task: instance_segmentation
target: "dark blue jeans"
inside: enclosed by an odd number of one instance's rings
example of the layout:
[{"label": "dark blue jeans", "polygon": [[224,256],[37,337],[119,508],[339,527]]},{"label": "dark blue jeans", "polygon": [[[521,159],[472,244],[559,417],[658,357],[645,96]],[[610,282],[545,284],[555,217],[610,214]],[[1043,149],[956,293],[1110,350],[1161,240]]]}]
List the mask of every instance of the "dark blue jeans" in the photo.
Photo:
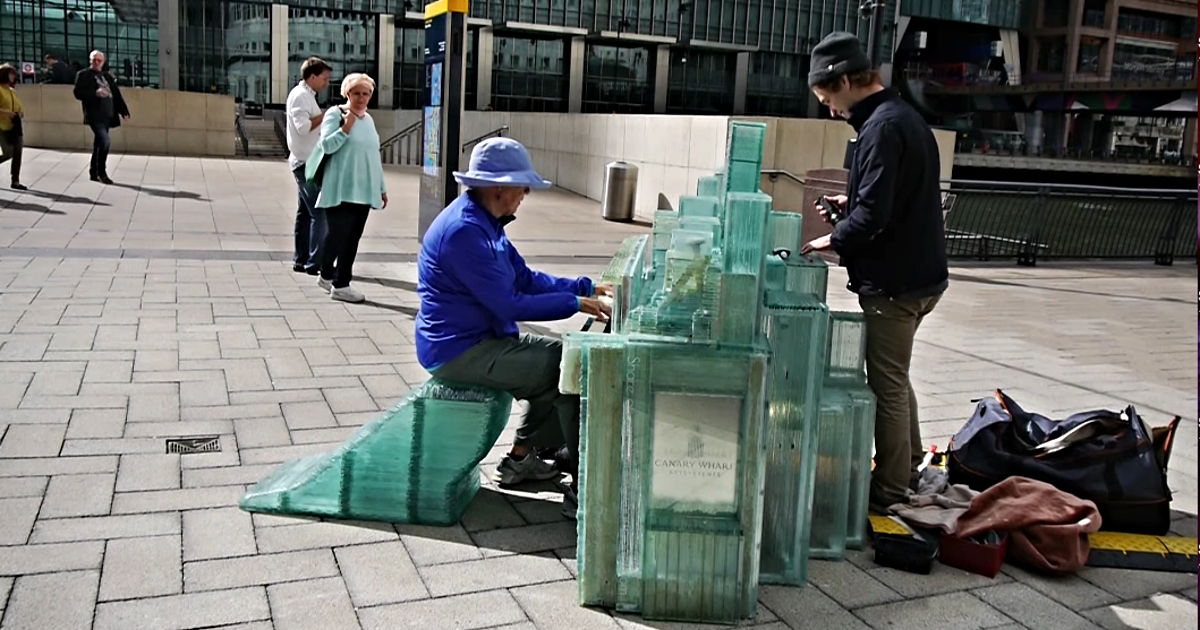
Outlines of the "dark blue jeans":
[{"label": "dark blue jeans", "polygon": [[91,177],[107,176],[106,164],[111,144],[109,125],[93,123],[89,125],[93,131],[94,135],[94,142],[89,171]]},{"label": "dark blue jeans", "polygon": [[303,265],[308,273],[315,275],[320,269],[326,236],[328,231],[325,210],[315,206],[319,191],[305,180],[305,164],[292,170],[298,189],[298,202],[295,225],[295,247],[293,260],[295,264]]}]

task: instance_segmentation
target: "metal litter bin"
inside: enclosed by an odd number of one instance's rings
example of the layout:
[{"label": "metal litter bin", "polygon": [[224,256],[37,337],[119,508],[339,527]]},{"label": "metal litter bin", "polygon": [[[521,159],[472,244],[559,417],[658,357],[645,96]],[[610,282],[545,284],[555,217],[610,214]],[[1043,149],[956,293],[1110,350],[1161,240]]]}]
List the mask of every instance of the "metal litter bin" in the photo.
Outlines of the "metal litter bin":
[{"label": "metal litter bin", "polygon": [[636,165],[621,161],[607,163],[606,169],[602,207],[603,218],[612,221],[629,221],[633,219],[636,199],[638,172]]}]

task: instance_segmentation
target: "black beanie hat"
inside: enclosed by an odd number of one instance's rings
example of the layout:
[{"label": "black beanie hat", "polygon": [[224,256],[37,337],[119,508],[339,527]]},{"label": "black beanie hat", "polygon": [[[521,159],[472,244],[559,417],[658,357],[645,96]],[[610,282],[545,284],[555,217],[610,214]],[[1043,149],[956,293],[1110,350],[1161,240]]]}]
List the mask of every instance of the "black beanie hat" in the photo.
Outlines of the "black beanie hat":
[{"label": "black beanie hat", "polygon": [[808,81],[810,87],[842,76],[870,69],[870,60],[864,52],[858,38],[853,34],[846,32],[833,32],[827,36],[812,49],[810,69]]}]

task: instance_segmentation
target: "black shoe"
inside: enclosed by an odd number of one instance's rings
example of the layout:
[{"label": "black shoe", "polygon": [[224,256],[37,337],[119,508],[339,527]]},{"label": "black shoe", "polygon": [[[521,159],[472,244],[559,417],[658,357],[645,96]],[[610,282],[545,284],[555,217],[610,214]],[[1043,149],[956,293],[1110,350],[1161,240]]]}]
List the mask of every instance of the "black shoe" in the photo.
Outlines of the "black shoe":
[{"label": "black shoe", "polygon": [[114,182],[106,175],[100,175],[99,177],[99,181],[107,185],[113,184]]},{"label": "black shoe", "polygon": [[559,513],[565,518],[573,521],[577,520],[577,515],[579,508],[577,490],[573,481],[572,484],[556,483],[557,489],[563,493],[562,506]]},{"label": "black shoe", "polygon": [[90,175],[89,177],[91,181],[97,182],[101,181],[100,176],[96,175]]},{"label": "black shoe", "polygon": [[24,190],[28,190],[28,187],[18,182],[14,182],[10,185],[12,189],[24,191]]},{"label": "black shoe", "polygon": [[300,273],[305,272],[305,265],[297,263],[292,266],[293,272]]}]

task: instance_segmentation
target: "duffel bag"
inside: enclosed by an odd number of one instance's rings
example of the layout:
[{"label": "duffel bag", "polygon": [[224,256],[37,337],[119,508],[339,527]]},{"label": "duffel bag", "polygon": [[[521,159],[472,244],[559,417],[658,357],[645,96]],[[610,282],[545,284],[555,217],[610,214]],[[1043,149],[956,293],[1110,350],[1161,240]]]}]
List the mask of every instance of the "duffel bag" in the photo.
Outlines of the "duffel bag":
[{"label": "duffel bag", "polygon": [[1120,413],[1107,410],[1085,411],[1057,421],[1022,409],[999,389],[992,397],[978,401],[974,414],[950,442],[948,459],[950,481],[982,491],[1010,477],[1021,476],[1043,481],[1097,505],[1104,530],[1161,535],[1167,533],[1170,525],[1170,493],[1166,476],[1171,444],[1180,419],[1177,415],[1167,426],[1150,432],[1132,405]]}]

